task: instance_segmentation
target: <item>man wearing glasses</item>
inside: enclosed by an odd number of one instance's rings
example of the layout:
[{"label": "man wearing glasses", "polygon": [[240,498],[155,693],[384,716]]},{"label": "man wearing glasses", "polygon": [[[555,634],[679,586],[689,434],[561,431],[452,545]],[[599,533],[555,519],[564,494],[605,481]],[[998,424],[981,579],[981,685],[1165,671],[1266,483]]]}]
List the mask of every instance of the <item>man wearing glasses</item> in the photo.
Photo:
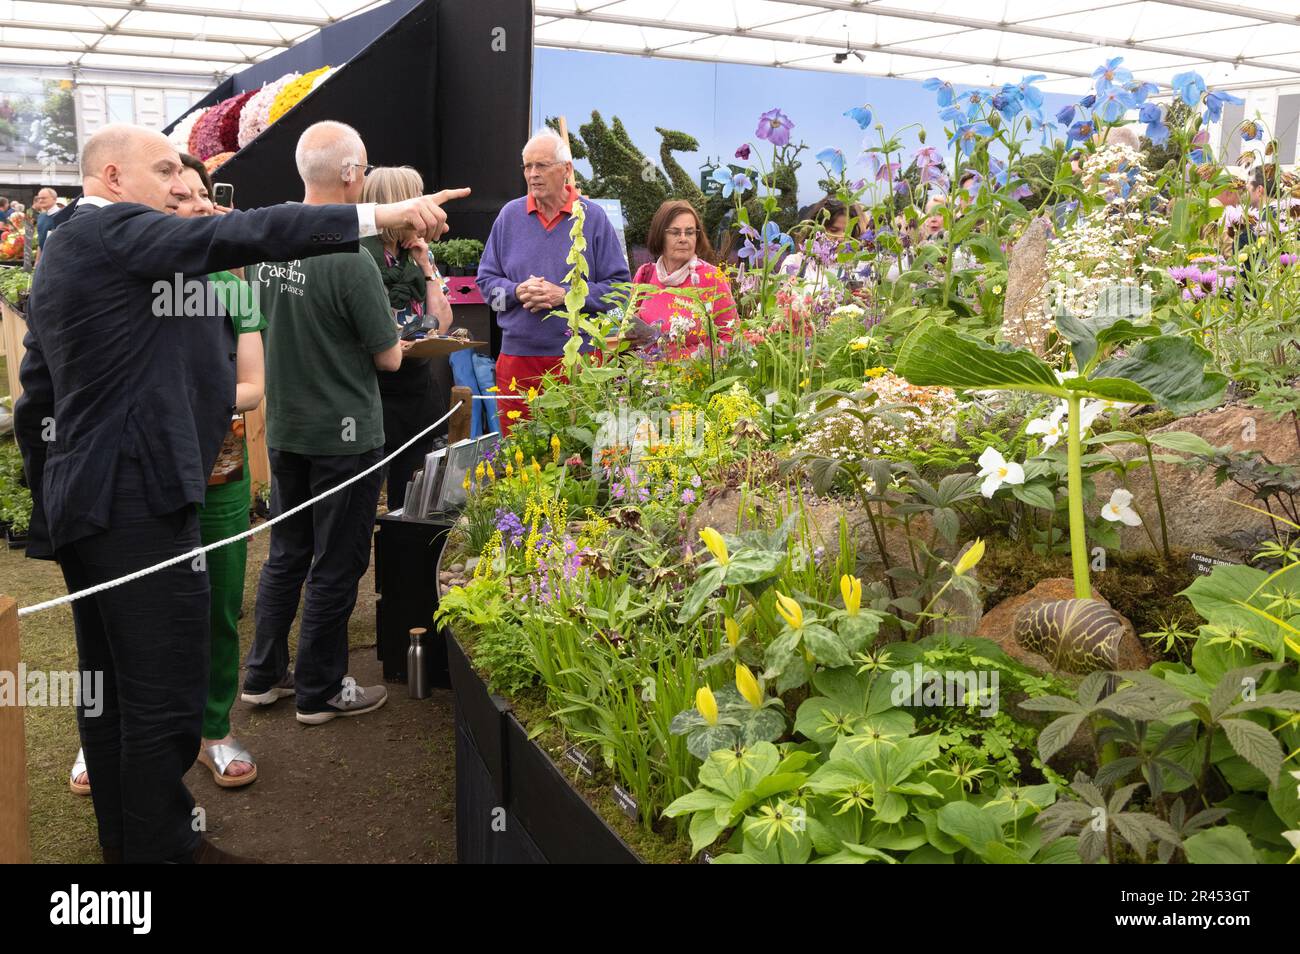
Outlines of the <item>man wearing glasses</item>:
[{"label": "man wearing glasses", "polygon": [[[618,236],[600,207],[580,197],[571,184],[572,158],[567,142],[549,129],[531,138],[523,149],[523,172],[529,189],[526,196],[507,203],[495,220],[479,266],[476,283],[495,312],[502,332],[501,352],[496,362],[496,381],[500,396],[526,393],[531,386],[540,388],[542,376],[559,368],[568,332],[566,321],[546,316],[562,306],[567,289],[562,283],[571,266],[566,262],[571,246],[567,222],[577,201],[583,202],[585,212],[584,233],[589,274],[585,310],[600,313],[615,306],[602,300],[612,293],[614,283],[629,282],[630,274]],[[501,407],[501,432],[507,437],[513,423],[529,418],[526,401],[508,400]]]}]

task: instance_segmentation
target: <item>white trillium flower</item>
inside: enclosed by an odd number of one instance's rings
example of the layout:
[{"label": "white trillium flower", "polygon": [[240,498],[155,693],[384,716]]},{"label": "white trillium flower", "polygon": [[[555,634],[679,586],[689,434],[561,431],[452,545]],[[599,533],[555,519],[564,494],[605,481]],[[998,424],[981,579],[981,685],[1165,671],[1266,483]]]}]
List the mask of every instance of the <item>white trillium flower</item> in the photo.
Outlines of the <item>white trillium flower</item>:
[{"label": "white trillium flower", "polygon": [[981,467],[979,476],[985,478],[981,486],[981,494],[989,499],[1003,483],[1012,484],[1023,484],[1025,480],[1024,468],[1018,463],[1006,461],[996,449],[989,447],[980,456],[978,460]]},{"label": "white trillium flower", "polygon": [[1065,429],[1062,424],[1062,420],[1068,410],[1068,403],[1063,400],[1049,416],[1031,421],[1026,428],[1026,433],[1033,435],[1042,435],[1045,449],[1052,447],[1065,435]]},{"label": "white trillium flower", "polygon": [[1114,522],[1118,521],[1130,526],[1137,526],[1141,524],[1141,519],[1131,505],[1133,494],[1124,488],[1116,488],[1113,492],[1108,503],[1102,507],[1101,516],[1106,520]]}]

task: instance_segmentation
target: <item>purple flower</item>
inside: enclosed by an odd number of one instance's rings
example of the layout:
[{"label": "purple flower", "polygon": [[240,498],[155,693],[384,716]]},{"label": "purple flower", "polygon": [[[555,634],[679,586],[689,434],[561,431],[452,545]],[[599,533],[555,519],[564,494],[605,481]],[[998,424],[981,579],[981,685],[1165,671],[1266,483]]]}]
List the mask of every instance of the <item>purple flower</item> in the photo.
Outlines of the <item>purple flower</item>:
[{"label": "purple flower", "polygon": [[1279,257],[1279,262],[1281,266],[1288,267],[1295,264],[1300,256],[1290,253],[1282,253]]},{"label": "purple flower", "polygon": [[735,158],[745,161],[749,160],[751,153],[751,148],[748,143],[744,143],[735,151]]},{"label": "purple flower", "polygon": [[508,539],[510,546],[518,546],[523,540],[525,533],[521,520],[514,512],[498,508],[495,513],[496,519],[495,529],[503,534],[503,539]]},{"label": "purple flower", "polygon": [[1063,108],[1056,114],[1056,118],[1059,123],[1063,125],[1069,125],[1073,120],[1078,105],[1072,104]]},{"label": "purple flower", "polygon": [[625,486],[621,483],[615,483],[611,489],[611,495],[616,499],[621,500],[625,494]]},{"label": "purple flower", "polygon": [[695,502],[696,498],[694,491],[687,487],[686,489],[682,491],[680,499],[683,504],[691,504]]},{"label": "purple flower", "polygon": [[762,114],[756,133],[759,138],[769,142],[776,146],[781,147],[789,144],[790,132],[794,124],[779,108],[774,108]]},{"label": "purple flower", "polygon": [[702,482],[701,477],[697,474],[693,474],[690,481],[691,486],[695,488],[699,488]]},{"label": "purple flower", "polygon": [[1095,127],[1092,121],[1079,121],[1070,126],[1067,132],[1067,148],[1071,142],[1079,141],[1084,141],[1091,138],[1095,132]]},{"label": "purple flower", "polygon": [[1093,107],[1097,100],[1096,94],[1089,94],[1082,99],[1079,104],[1082,109],[1089,112]]}]

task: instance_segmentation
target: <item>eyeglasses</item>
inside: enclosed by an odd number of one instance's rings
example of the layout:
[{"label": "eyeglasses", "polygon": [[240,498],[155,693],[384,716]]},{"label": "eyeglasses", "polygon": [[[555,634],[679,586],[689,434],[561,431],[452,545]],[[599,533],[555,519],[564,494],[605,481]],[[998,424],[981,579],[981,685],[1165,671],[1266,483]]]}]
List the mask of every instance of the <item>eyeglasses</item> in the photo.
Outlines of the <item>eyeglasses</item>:
[{"label": "eyeglasses", "polygon": [[561,164],[555,161],[550,162],[545,162],[523,163],[522,170],[526,174],[533,170],[544,171],[553,166]]},{"label": "eyeglasses", "polygon": [[671,228],[665,230],[665,234],[671,238],[695,238],[699,231],[695,229],[681,229]]},{"label": "eyeglasses", "polygon": [[363,170],[363,177],[367,176],[377,167],[373,165],[356,162],[348,162],[343,164],[345,169],[349,168],[358,167]]}]

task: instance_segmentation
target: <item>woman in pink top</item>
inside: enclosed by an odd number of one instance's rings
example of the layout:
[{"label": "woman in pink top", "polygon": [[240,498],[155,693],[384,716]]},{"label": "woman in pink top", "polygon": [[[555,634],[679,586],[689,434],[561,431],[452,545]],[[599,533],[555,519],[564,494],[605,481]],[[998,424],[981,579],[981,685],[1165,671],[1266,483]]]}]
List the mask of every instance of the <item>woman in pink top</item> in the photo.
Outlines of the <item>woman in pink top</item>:
[{"label": "woman in pink top", "polygon": [[709,338],[708,319],[701,314],[701,307],[712,315],[716,341],[731,341],[731,326],[738,314],[725,275],[711,262],[714,253],[699,216],[689,202],[667,201],[656,211],[649,228],[647,246],[657,260],[640,267],[633,279],[634,284],[653,286],[663,291],[648,294],[640,303],[639,318],[664,333],[661,346],[666,358],[675,359],[695,354],[702,346],[707,351]]}]

